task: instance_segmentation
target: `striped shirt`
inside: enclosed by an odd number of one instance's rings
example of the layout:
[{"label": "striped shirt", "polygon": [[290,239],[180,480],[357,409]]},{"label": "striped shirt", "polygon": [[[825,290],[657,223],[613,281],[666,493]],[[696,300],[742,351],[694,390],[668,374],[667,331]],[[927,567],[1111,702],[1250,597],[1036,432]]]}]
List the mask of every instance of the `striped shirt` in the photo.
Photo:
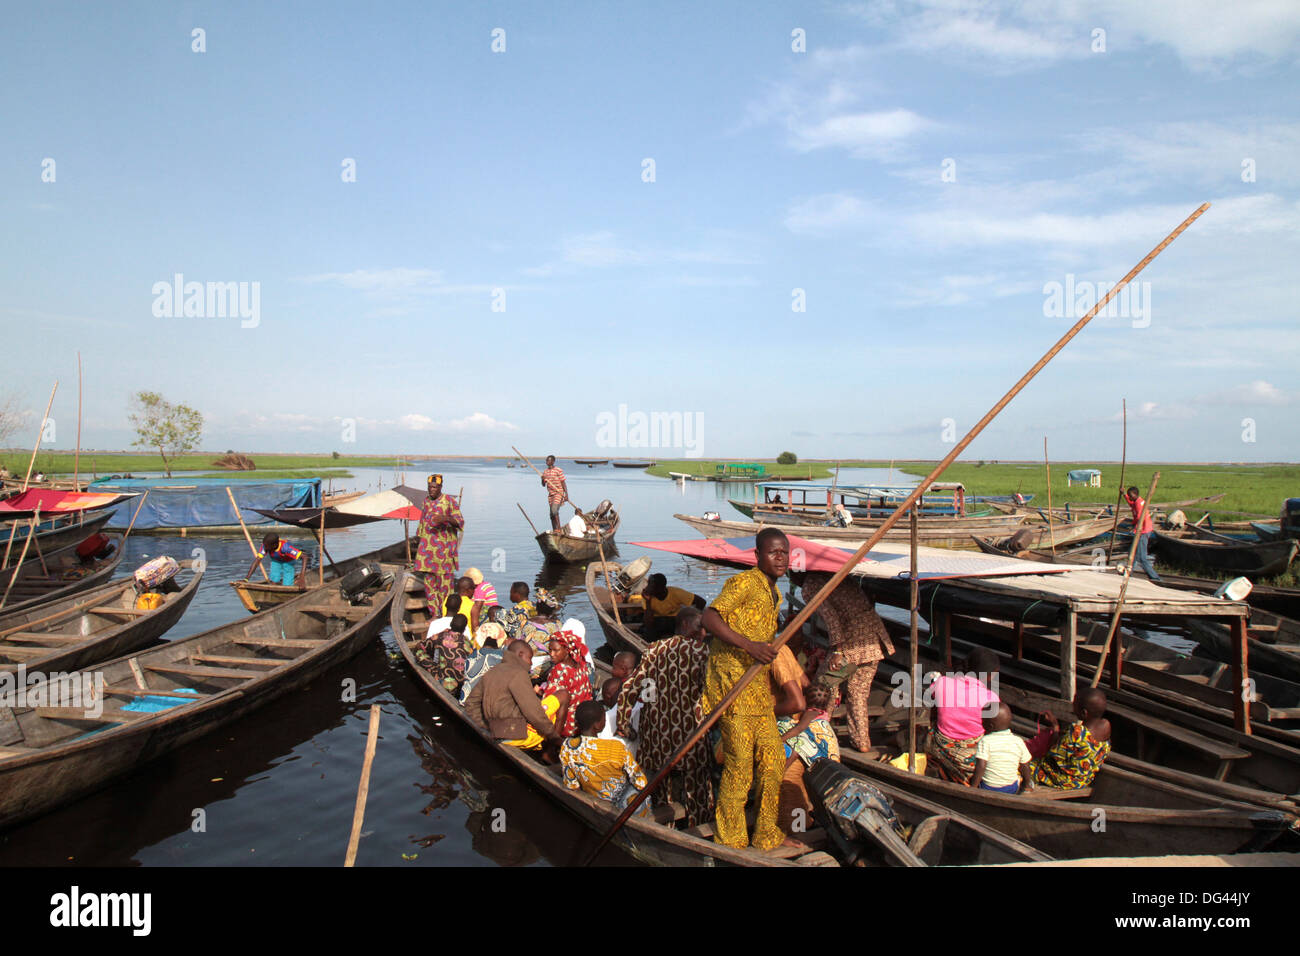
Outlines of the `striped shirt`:
[{"label": "striped shirt", "polygon": [[565,497],[563,487],[565,480],[565,473],[557,466],[550,466],[540,475],[548,491],[548,502],[554,503],[563,501]]}]

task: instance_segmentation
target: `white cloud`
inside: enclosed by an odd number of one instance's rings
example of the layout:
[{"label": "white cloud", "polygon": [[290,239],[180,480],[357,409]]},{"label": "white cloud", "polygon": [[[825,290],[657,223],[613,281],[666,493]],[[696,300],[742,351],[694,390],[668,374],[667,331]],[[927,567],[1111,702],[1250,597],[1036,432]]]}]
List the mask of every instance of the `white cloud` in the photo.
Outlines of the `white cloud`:
[{"label": "white cloud", "polygon": [[490,292],[493,286],[488,284],[446,284],[442,270],[397,267],[388,269],[375,270],[361,269],[346,273],[326,273],[300,277],[296,280],[312,284],[331,284],[380,298],[398,298],[422,295],[483,293]]},{"label": "white cloud", "polygon": [[1233,406],[1250,405],[1280,406],[1289,405],[1295,401],[1294,397],[1265,380],[1258,380],[1201,397],[1196,401],[1205,405],[1229,405]]},{"label": "white cloud", "polygon": [[464,418],[443,422],[439,422],[423,414],[413,413],[401,416],[394,421],[370,421],[366,423],[372,427],[397,427],[407,431],[426,432],[454,432],[458,433],[512,431],[518,430],[517,426],[505,421],[498,420],[482,412],[475,412]]},{"label": "white cloud", "polygon": [[[1112,56],[1146,47],[1166,47],[1193,69],[1219,69],[1231,62],[1285,59],[1300,51],[1300,6],[1290,0],[1165,0],[1099,0],[1086,4],[1071,0],[1026,0],[1013,4],[981,0],[901,0],[895,3],[852,4],[842,8],[886,33],[886,46],[915,53],[942,53],[996,73],[1046,66],[1064,59]],[[1106,30],[1106,52],[1093,52],[1093,30]]]},{"label": "white cloud", "polygon": [[522,270],[529,277],[545,277],[560,274],[570,274],[580,270],[673,265],[751,266],[761,263],[758,256],[741,248],[749,243],[748,239],[734,232],[720,231],[704,236],[696,247],[668,247],[628,242],[610,231],[572,234],[561,239],[559,248],[560,258],[537,266],[527,267]]},{"label": "white cloud", "polygon": [[937,124],[907,109],[899,108],[885,111],[836,114],[810,123],[791,122],[789,130],[793,147],[802,152],[835,147],[847,149],[852,155],[863,157],[884,157],[892,155],[901,143],[916,134]]}]

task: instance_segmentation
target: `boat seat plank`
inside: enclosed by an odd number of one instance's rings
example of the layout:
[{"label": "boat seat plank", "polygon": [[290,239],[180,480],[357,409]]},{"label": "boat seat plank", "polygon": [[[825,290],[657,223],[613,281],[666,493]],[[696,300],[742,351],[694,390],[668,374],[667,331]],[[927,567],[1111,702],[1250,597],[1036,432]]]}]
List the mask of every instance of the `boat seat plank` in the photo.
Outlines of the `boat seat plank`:
[{"label": "boat seat plank", "polygon": [[49,719],[74,720],[103,723],[125,723],[148,718],[151,714],[144,712],[135,712],[106,707],[97,715],[89,715],[84,707],[58,707],[48,706],[33,708],[36,716]]},{"label": "boat seat plank", "polygon": [[18,645],[4,645],[0,650],[0,656],[23,658],[41,657],[46,656],[50,653],[50,648],[46,647],[30,647]]},{"label": "boat seat plank", "polygon": [[0,758],[4,758],[21,756],[35,752],[30,750],[25,750],[6,747],[0,747]]},{"label": "boat seat plank", "polygon": [[263,666],[276,667],[287,662],[290,658],[267,658],[245,657],[229,655],[194,655],[189,659],[195,664],[223,664]]},{"label": "boat seat plank", "polygon": [[41,643],[58,645],[68,643],[80,643],[90,639],[95,635],[71,635],[42,632],[20,632],[11,633],[4,638],[0,645],[13,641],[25,643]]},{"label": "boat seat plank", "polygon": [[256,638],[244,637],[231,639],[230,643],[242,646],[303,648],[314,648],[320,646],[325,640],[285,639],[276,637],[266,638]]},{"label": "boat seat plank", "polygon": [[658,824],[669,825],[676,821],[686,818],[686,808],[681,803],[674,802],[667,804],[652,807],[652,817]]},{"label": "boat seat plank", "polygon": [[145,669],[161,673],[174,673],[201,678],[205,677],[214,678],[229,678],[249,680],[261,676],[261,672],[255,671],[197,665],[171,664],[148,664]]},{"label": "boat seat plank", "polygon": [[417,633],[422,634],[428,630],[428,622],[406,623],[401,626],[404,633]]},{"label": "boat seat plank", "polygon": [[1084,799],[1090,797],[1092,793],[1092,787],[1077,788],[1066,790],[1060,790],[1043,786],[1035,786],[1030,795],[1035,799],[1060,800]]},{"label": "boat seat plank", "polygon": [[155,609],[139,609],[109,606],[103,606],[89,609],[87,613],[106,615],[142,616],[152,613]]}]

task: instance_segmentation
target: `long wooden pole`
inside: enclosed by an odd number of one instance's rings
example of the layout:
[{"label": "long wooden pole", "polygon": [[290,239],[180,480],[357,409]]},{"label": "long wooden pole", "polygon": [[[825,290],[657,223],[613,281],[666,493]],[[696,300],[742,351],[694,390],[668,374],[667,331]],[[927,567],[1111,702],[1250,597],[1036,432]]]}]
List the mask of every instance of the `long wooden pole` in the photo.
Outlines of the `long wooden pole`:
[{"label": "long wooden pole", "polygon": [[[597,527],[596,531],[598,544],[598,549],[602,565],[602,569],[610,598],[611,608],[618,626],[622,627],[621,617],[618,608],[617,598],[613,590],[603,549],[603,540]],[[645,621],[649,621],[649,607],[647,602],[644,613]]]},{"label": "long wooden pole", "polygon": [[1049,529],[1049,540],[1052,553],[1055,554],[1054,528],[1053,522],[1052,497],[1052,490],[1050,472],[1050,462],[1048,458],[1047,445],[1047,437],[1044,435],[1044,456],[1046,471],[1048,506],[1047,518]]},{"label": "long wooden pole", "polygon": [[324,571],[325,559],[327,555],[325,544],[326,527],[324,502],[322,500],[322,508],[320,514],[320,542],[321,554],[318,563],[318,586],[323,586],[324,582]]},{"label": "long wooden pole", "polygon": [[5,605],[25,560],[28,549],[35,534],[35,527],[39,520],[39,505],[34,514],[32,526],[29,531],[19,558],[15,565],[8,584],[3,595],[0,599],[0,608]]},{"label": "long wooden pole", "polygon": [[[227,493],[235,513],[252,554],[255,559],[257,558],[257,550],[252,541],[251,537],[234,498],[230,488],[226,486]],[[259,567],[265,580],[269,582],[269,575],[265,567],[259,564]]]},{"label": "long wooden pole", "polygon": [[1125,493],[1125,484],[1127,428],[1126,399],[1123,399],[1122,412],[1123,427],[1122,438],[1122,457],[1121,470],[1115,510],[1115,518],[1112,528],[1107,555],[1107,565],[1109,565],[1113,555],[1120,513],[1120,509]]},{"label": "long wooden pole", "polygon": [[[1190,215],[1131,270],[1083,317],[1070,328],[971,429],[855,552],[801,611],[788,621],[784,630],[776,636],[771,645],[774,651],[784,645],[803,625],[858,563],[917,502],[929,487],[1007,405],[1117,294],[1157,256],[1211,206],[1205,202]],[[647,786],[632,800],[589,856],[589,863],[664,780],[680,760],[712,727],[762,669],[762,664],[756,663],[751,666],[690,736],[678,748]]]},{"label": "long wooden pole", "polygon": [[149,493],[149,489],[146,489],[134,513],[122,540],[122,546],[124,547],[127,540],[141,511]]},{"label": "long wooden pole", "polygon": [[918,569],[918,520],[917,509],[913,508],[910,513],[910,645],[909,680],[910,684],[908,766],[909,772],[916,772],[917,719],[919,678],[918,669],[919,592]]},{"label": "long wooden pole", "polygon": [[79,478],[79,460],[81,440],[82,408],[82,364],[79,350],[77,354],[78,364],[78,410],[77,433],[77,445],[74,460],[74,490],[80,491]]},{"label": "long wooden pole", "polygon": [[52,390],[44,415],[43,415],[36,442],[23,483],[22,492],[28,490],[30,478],[34,465],[43,437],[44,425],[48,418],[49,414],[58,386],[58,382],[56,381]]},{"label": "long wooden pole", "polygon": [[[1160,472],[1155,472],[1148,493],[1134,525],[1128,561],[1123,578],[1120,591],[1107,634],[1090,686],[1097,687],[1106,662],[1106,658],[1117,630],[1122,612],[1130,579],[1133,571],[1133,564],[1140,539],[1140,530],[1146,515],[1150,509],[1150,503],[1160,477]],[[1117,666],[1115,677],[1118,683],[1119,670]]]},{"label": "long wooden pole", "polygon": [[344,864],[345,867],[353,867],[357,855],[367,799],[371,769],[376,748],[381,709],[380,705],[372,704],[370,709],[367,741],[354,812],[353,823]]},{"label": "long wooden pole", "polygon": [[521,504],[517,502],[517,506],[534,532],[535,536],[540,536],[541,533],[537,530],[534,524],[526,513]]}]

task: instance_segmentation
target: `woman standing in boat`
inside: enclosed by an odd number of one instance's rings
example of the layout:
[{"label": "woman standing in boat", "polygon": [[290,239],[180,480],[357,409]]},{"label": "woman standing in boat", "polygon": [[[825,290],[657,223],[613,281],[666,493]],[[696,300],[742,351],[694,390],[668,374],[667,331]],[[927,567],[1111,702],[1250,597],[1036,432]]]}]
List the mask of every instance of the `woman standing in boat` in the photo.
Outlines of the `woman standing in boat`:
[{"label": "woman standing in boat", "polygon": [[464,520],[456,501],[442,494],[442,474],[432,474],[427,481],[428,495],[424,503],[417,533],[419,545],[415,561],[415,571],[424,576],[427,604],[430,615],[435,618],[441,617],[444,604],[452,590],[458,565],[459,532],[464,528]]}]

